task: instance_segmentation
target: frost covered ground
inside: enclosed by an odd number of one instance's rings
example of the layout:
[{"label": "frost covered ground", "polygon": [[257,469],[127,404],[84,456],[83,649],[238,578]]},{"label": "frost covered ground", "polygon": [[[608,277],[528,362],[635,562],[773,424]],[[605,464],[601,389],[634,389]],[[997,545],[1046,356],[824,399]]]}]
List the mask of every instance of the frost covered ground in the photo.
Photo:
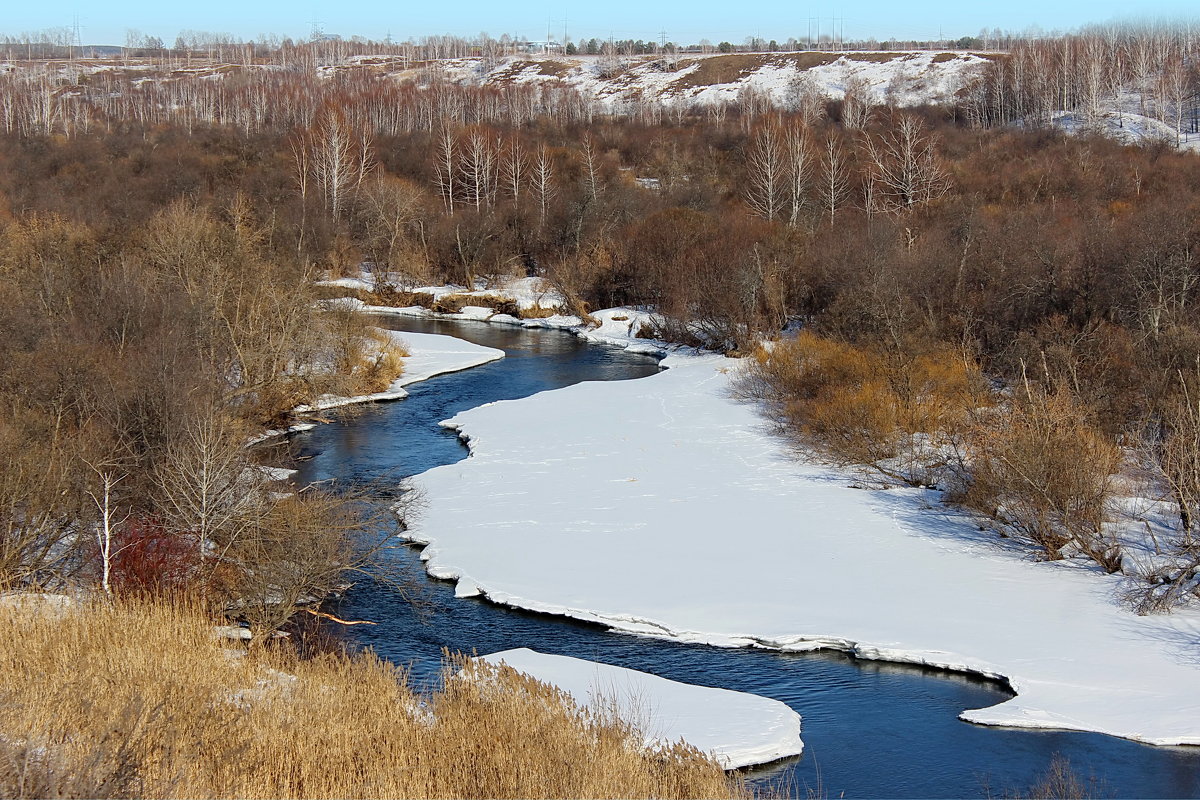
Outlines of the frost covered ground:
[{"label": "frost covered ground", "polygon": [[[735,360],[678,352],[665,359],[666,372],[636,381],[589,383],[466,411],[447,423],[469,439],[471,458],[415,477],[429,502],[422,516],[410,522],[408,537],[429,544],[422,555],[432,576],[458,580],[458,595],[482,593],[498,603],[595,621],[626,632],[725,646],[754,646],[793,650],[834,647],[868,658],[918,663],[1006,678],[1019,696],[991,708],[965,711],[962,718],[983,724],[1096,731],[1157,744],[1200,743],[1200,614],[1137,617],[1116,602],[1117,579],[1070,563],[1041,563],[939,506],[937,496],[918,490],[863,491],[847,475],[798,458],[774,436],[754,406],[734,399]],[[608,313],[609,339],[621,339],[621,325]]]},{"label": "frost covered ground", "polygon": [[555,686],[570,694],[579,705],[601,712],[614,711],[622,719],[637,726],[646,735],[647,743],[669,744],[682,740],[714,756],[725,769],[732,769],[759,764],[802,753],[803,746],[800,736],[801,717],[784,703],[752,694],[685,684],[643,672],[570,657],[544,654],[522,648],[488,655],[481,659],[493,664],[505,663],[518,671]]}]

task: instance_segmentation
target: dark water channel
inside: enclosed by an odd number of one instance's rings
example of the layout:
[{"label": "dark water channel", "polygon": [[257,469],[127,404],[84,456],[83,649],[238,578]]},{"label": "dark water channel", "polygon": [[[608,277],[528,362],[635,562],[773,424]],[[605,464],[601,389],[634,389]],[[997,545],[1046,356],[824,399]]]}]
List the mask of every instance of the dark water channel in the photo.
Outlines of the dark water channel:
[{"label": "dark water channel", "polygon": [[[751,771],[748,776],[757,787],[781,781],[788,794],[804,796],[810,789],[832,797],[997,797],[1026,792],[1046,772],[1055,753],[1067,758],[1073,771],[1096,784],[1088,788],[1091,797],[1200,797],[1200,748],[1156,748],[1096,734],[988,729],[958,721],[960,710],[996,704],[1009,696],[1003,688],[986,680],[923,668],[857,660],[835,653],[788,654],[687,645],[611,633],[598,626],[501,608],[477,599],[454,599],[452,585],[425,577],[417,548],[402,546],[389,555],[395,574],[413,580],[430,607],[420,615],[392,589],[360,582],[341,603],[338,614],[380,623],[346,629],[346,635],[396,663],[412,664],[413,677],[422,684],[436,679],[442,648],[482,654],[522,646],[651,672],[680,681],[752,692],[785,701],[803,715],[804,756]],[[487,402],[517,398],[587,380],[617,380],[644,377],[658,370],[654,359],[586,343],[567,334],[478,324],[387,318],[378,324],[400,330],[444,333],[507,351],[506,359],[410,386],[410,397],[402,401],[360,408],[293,440],[301,482],[335,479],[342,485],[394,486],[401,478],[467,457],[456,435],[436,427],[439,421]]]}]

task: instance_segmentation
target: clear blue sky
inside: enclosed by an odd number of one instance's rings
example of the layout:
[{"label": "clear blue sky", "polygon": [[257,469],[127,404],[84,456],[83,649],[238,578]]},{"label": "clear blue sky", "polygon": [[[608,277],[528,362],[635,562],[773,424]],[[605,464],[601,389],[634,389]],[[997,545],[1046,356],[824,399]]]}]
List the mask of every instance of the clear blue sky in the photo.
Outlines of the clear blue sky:
[{"label": "clear blue sky", "polygon": [[606,37],[653,39],[665,30],[668,39],[683,42],[726,39],[736,42],[753,35],[783,40],[791,36],[804,39],[817,16],[825,33],[836,16],[847,38],[930,38],[975,35],[982,27],[1019,31],[1035,26],[1047,31],[1068,31],[1088,23],[1144,16],[1198,17],[1196,0],[1013,0],[1003,3],[980,3],[963,0],[869,0],[842,4],[785,0],[760,0],[756,3],[614,0],[595,2],[503,2],[475,0],[400,0],[396,2],[347,2],[303,0],[201,0],[194,2],[171,0],[33,0],[1,0],[6,8],[0,15],[0,33],[11,35],[73,24],[77,16],[84,43],[123,45],[129,27],[171,43],[182,29],[230,33],[242,40],[269,33],[300,38],[309,35],[315,19],[326,33],[382,38],[389,33],[397,40],[442,32],[463,35],[508,33],[536,39],[545,37],[548,21],[559,39],[565,27],[571,38]]}]

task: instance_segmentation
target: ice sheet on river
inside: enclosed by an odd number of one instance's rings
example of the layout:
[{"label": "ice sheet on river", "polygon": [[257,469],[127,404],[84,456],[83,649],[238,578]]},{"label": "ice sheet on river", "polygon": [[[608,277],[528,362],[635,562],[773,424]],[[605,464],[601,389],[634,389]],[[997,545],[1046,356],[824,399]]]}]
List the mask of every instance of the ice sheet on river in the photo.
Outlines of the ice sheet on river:
[{"label": "ice sheet on river", "polygon": [[482,659],[493,664],[502,663],[569,693],[578,704],[600,710],[614,709],[620,718],[637,725],[649,741],[667,744],[682,740],[715,757],[726,770],[759,764],[802,753],[803,746],[800,737],[801,717],[784,703],[752,694],[687,684],[635,670],[570,657],[544,654],[523,648],[486,655]]},{"label": "ice sheet on river", "polygon": [[795,650],[834,645],[866,657],[927,664],[1007,677],[1019,696],[992,708],[966,711],[963,718],[985,724],[1089,730],[1155,743],[1200,743],[1200,618],[1194,613],[1138,618],[1116,602],[1116,578],[1065,563],[1038,563],[936,507],[918,490],[865,491],[851,487],[848,476],[799,459],[774,437],[753,406],[731,399],[730,384],[738,363],[719,356],[668,357],[665,372],[640,380],[589,383],[463,412],[449,424],[468,438],[473,457],[417,476],[428,502],[408,535],[431,544],[424,553],[431,575],[459,579],[459,594],[484,592],[495,602],[600,622],[621,630],[726,646],[760,646]]}]

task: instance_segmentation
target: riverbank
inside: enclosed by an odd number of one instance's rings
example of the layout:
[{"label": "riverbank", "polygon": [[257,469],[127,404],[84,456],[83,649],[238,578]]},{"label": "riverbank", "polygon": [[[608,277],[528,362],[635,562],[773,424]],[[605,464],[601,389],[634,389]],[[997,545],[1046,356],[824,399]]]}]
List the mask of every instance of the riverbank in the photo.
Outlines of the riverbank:
[{"label": "riverbank", "polygon": [[332,395],[323,396],[312,403],[298,406],[293,413],[304,414],[350,405],[402,399],[408,394],[404,387],[440,375],[472,368],[505,357],[502,350],[475,345],[457,338],[432,334],[410,333],[401,334],[394,331],[382,330],[383,334],[404,347],[409,354],[403,358],[403,373],[382,392],[347,397]]}]

